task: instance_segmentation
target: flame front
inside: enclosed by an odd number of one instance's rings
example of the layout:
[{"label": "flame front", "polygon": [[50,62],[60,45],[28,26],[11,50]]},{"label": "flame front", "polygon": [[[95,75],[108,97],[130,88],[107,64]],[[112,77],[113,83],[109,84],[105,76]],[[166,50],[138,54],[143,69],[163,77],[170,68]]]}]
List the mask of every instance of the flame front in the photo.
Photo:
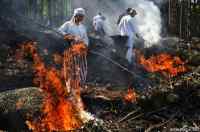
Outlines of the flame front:
[{"label": "flame front", "polygon": [[[82,57],[86,55],[86,49],[84,44],[73,45],[70,49],[66,50],[64,54],[63,67],[61,70],[59,70],[53,67],[46,67],[40,56],[37,52],[36,46],[36,42],[31,41],[23,44],[21,49],[24,56],[31,54],[33,61],[33,69],[35,74],[34,83],[40,86],[45,95],[43,103],[42,112],[40,118],[35,119],[26,122],[29,127],[33,131],[63,131],[74,130],[80,128],[84,122],[81,118],[80,113],[84,110],[83,105],[80,94],[80,80],[79,76],[74,75],[72,71],[77,69],[76,74],[78,74],[78,66],[74,66],[73,59],[74,59],[74,55],[78,55]],[[62,57],[57,55],[53,57],[56,58],[56,62],[60,63]]]},{"label": "flame front", "polygon": [[183,73],[187,71],[187,69],[184,62],[178,57],[174,57],[170,55],[165,53],[162,53],[156,56],[152,56],[148,59],[144,59],[146,58],[144,56],[140,54],[139,57],[139,63],[149,72],[161,72],[162,74],[166,73],[171,77],[177,76],[179,73]]}]

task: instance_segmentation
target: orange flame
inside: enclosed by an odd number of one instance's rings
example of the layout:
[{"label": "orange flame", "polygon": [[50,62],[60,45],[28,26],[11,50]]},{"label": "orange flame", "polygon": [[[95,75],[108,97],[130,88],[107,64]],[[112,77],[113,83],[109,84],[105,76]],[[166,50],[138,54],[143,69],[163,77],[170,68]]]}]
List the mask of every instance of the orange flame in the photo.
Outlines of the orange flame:
[{"label": "orange flame", "polygon": [[87,54],[87,50],[86,46],[81,43],[79,43],[74,45],[73,45],[72,49],[71,49],[73,54],[76,55],[80,55]]},{"label": "orange flame", "polygon": [[136,98],[137,100],[137,95],[133,88],[129,88],[126,95],[124,97],[125,102],[128,102],[133,103],[137,101]]},{"label": "orange flame", "polygon": [[[84,44],[80,44],[73,46],[68,50],[65,51],[65,54],[67,54],[67,58],[65,57],[64,63],[65,68],[60,71],[52,67],[48,68],[47,69],[45,65],[40,56],[37,52],[36,46],[36,42],[29,42],[22,45],[22,52],[26,57],[26,54],[31,54],[34,62],[33,67],[35,74],[34,83],[38,84],[45,93],[46,97],[44,99],[41,117],[32,121],[28,121],[26,122],[30,129],[35,132],[42,131],[65,131],[72,130],[80,128],[83,123],[79,115],[79,111],[83,110],[83,105],[80,94],[80,78],[73,78],[72,74],[73,66],[72,60],[74,54],[79,55],[85,55],[86,49]],[[71,91],[67,90],[70,89]]]},{"label": "orange flame", "polygon": [[156,56],[152,56],[148,59],[145,59],[144,55],[139,55],[139,63],[142,64],[145,69],[149,72],[159,72],[163,74],[166,73],[171,77],[175,77],[176,76],[180,73],[183,73],[187,71],[187,69],[184,62],[178,57],[176,56],[174,57],[170,55],[165,53],[162,53]]}]

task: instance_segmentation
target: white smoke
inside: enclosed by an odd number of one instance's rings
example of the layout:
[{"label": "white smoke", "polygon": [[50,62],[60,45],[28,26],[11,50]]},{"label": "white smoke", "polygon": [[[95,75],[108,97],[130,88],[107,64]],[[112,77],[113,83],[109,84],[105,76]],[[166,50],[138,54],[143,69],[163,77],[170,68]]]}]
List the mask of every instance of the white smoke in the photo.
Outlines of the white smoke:
[{"label": "white smoke", "polygon": [[[135,19],[134,23],[136,30],[140,36],[144,39],[145,43],[145,46],[148,47],[153,46],[151,45],[156,44],[160,41],[161,37],[161,26],[162,28],[161,14],[159,8],[154,3],[154,2],[147,0],[121,0],[121,2],[123,2],[124,9],[129,8],[127,7],[132,7],[136,10],[138,14],[137,15],[134,19]],[[122,11],[122,10],[118,8],[114,14],[111,14],[107,13],[106,15],[108,19],[107,21],[106,28],[109,34],[116,34],[116,32],[120,32],[115,29],[117,29],[116,24],[113,25],[114,22],[115,24],[118,16],[114,19],[110,16],[113,16],[117,14],[118,12],[118,15],[125,11]],[[115,8],[114,6],[113,8]]]},{"label": "white smoke", "polygon": [[129,7],[131,7],[135,8],[138,14],[135,18],[135,26],[139,34],[144,40],[147,47],[154,45],[152,44],[157,44],[161,38],[161,27],[162,23],[161,18],[161,14],[158,5],[161,5],[161,3],[167,0],[91,0],[73,0],[74,9],[76,7],[82,7],[86,9],[87,10],[87,14],[88,20],[92,20],[92,17],[98,13],[99,12],[100,12],[106,17],[105,28],[106,26],[106,31],[108,35],[114,35],[119,34],[119,31],[116,23],[119,16],[120,15]]},{"label": "white smoke", "polygon": [[161,33],[161,16],[159,8],[151,1],[145,0],[135,0],[136,4],[135,5],[135,9],[137,10],[138,14],[135,18],[135,25],[137,30],[140,35],[141,36],[142,36],[145,41],[145,46],[152,46],[152,44],[156,44],[160,41],[161,37],[160,35]]}]

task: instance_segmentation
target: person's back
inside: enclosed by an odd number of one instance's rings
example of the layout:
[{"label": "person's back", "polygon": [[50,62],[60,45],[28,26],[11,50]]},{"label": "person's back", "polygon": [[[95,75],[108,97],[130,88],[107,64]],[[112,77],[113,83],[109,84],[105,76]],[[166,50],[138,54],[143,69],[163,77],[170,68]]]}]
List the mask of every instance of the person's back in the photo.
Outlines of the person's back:
[{"label": "person's back", "polygon": [[134,35],[135,29],[134,28],[133,21],[133,17],[130,16],[130,15],[126,15],[123,17],[122,18],[119,24],[119,29],[122,36],[130,36]]},{"label": "person's back", "polygon": [[127,15],[126,11],[125,13],[122,13],[119,17],[117,21],[117,25],[119,25],[122,18]]},{"label": "person's back", "polygon": [[103,16],[99,13],[99,14],[93,17],[93,26],[95,31],[97,35],[104,36],[105,34],[104,25],[105,17]]},{"label": "person's back", "polygon": [[95,30],[97,30],[101,28],[103,22],[102,17],[103,16],[97,15],[93,18],[93,25]]}]

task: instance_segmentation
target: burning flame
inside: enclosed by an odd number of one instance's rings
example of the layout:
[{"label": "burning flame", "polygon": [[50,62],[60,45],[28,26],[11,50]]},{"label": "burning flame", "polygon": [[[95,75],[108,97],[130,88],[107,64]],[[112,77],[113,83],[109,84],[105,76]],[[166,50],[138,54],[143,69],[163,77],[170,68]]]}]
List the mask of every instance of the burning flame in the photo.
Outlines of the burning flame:
[{"label": "burning flame", "polygon": [[[36,42],[29,41],[31,42],[24,43],[21,48],[23,56],[26,56],[27,54],[31,54],[33,61],[33,67],[35,75],[34,82],[35,83],[40,86],[40,87],[45,94],[46,95],[44,99],[41,116],[37,119],[33,119],[32,121],[28,121],[26,122],[29,127],[33,131],[65,131],[74,130],[80,128],[84,122],[80,114],[83,113],[84,109],[80,94],[80,79],[78,75],[79,73],[78,66],[74,65],[73,59],[75,55],[84,56],[86,55],[87,49],[84,44],[81,43],[73,46],[65,51],[64,56],[64,62],[62,57],[58,55],[53,56],[55,61],[60,63],[62,59],[63,67],[60,71],[53,67],[46,67],[45,64],[39,54],[37,53]],[[73,73],[75,69],[76,73]]]},{"label": "burning flame", "polygon": [[137,101],[136,98],[137,100],[137,95],[133,88],[128,88],[128,89],[127,93],[124,97],[125,102],[128,102],[133,103]]},{"label": "burning flame", "polygon": [[145,59],[144,55],[139,54],[139,63],[143,65],[144,68],[149,72],[159,72],[163,74],[163,76],[165,72],[166,73],[171,77],[174,77],[178,75],[179,73],[183,73],[187,71],[187,69],[184,62],[178,57],[176,56],[174,57],[170,55],[165,53],[161,53],[161,54],[155,56],[151,56],[149,59]]},{"label": "burning flame", "polygon": [[73,55],[82,55],[82,54],[86,55],[87,53],[87,48],[85,47],[86,46],[81,43],[77,43],[79,44],[76,44],[73,46],[71,50],[72,50]]}]

